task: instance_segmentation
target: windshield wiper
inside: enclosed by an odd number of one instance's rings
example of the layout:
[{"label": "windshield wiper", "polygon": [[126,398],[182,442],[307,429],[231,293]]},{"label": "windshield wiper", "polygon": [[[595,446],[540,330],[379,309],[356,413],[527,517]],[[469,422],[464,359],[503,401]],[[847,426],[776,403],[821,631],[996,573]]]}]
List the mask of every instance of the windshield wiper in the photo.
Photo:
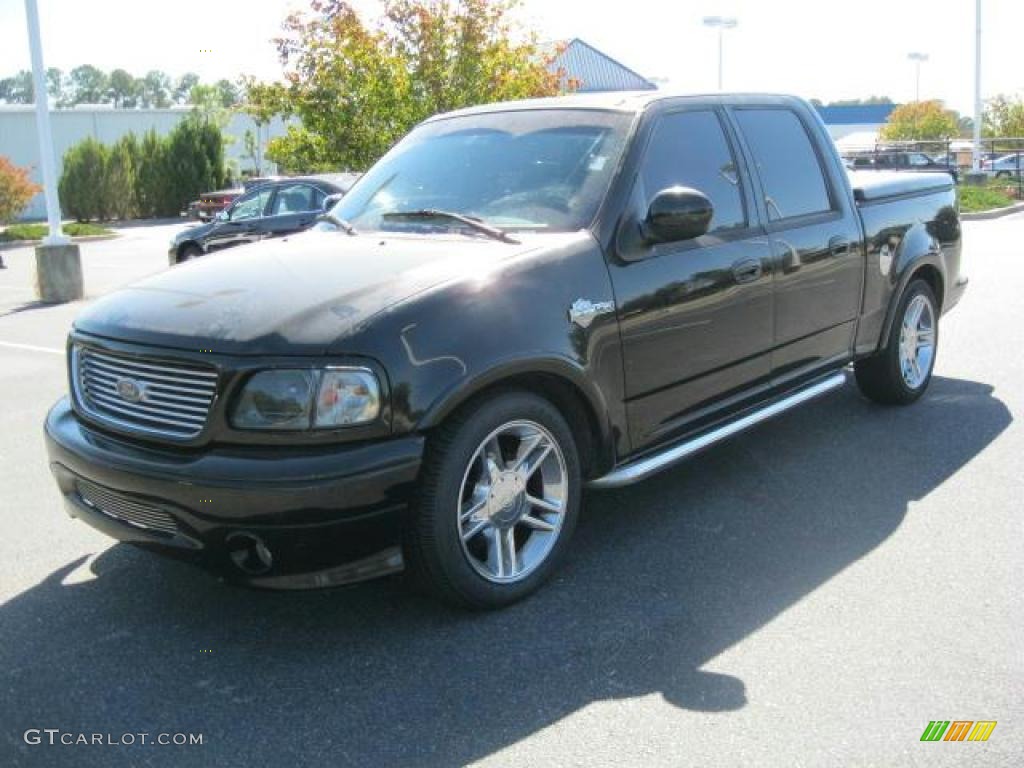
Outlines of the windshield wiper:
[{"label": "windshield wiper", "polygon": [[359,234],[352,224],[345,220],[328,211],[319,215],[316,220],[330,223],[338,227],[348,235],[353,236]]},{"label": "windshield wiper", "polygon": [[433,218],[445,219],[461,223],[494,239],[509,243],[517,244],[520,242],[501,229],[487,224],[478,218],[448,211],[433,209],[418,209],[420,210],[386,212],[382,214],[382,218],[428,219]]}]

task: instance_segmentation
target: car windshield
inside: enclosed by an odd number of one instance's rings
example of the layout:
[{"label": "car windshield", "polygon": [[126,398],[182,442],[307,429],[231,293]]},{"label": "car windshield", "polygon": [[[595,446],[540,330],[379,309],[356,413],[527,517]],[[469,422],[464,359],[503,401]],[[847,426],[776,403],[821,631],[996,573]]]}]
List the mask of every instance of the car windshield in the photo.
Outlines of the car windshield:
[{"label": "car windshield", "polygon": [[404,217],[386,214],[422,212],[446,212],[475,218],[504,230],[575,231],[591,223],[620,159],[632,119],[631,114],[581,109],[544,109],[469,115],[435,120],[417,127],[371,168],[333,210],[335,216],[351,223],[358,230],[418,231],[471,230],[451,217],[425,215]]}]

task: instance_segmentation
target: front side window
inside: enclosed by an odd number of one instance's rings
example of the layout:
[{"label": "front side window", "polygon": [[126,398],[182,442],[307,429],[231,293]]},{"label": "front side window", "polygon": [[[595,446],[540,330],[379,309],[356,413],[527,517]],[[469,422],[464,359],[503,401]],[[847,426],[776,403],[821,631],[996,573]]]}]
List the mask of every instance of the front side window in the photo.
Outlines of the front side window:
[{"label": "front side window", "polygon": [[281,215],[306,212],[317,210],[315,189],[305,184],[295,184],[279,188],[270,215]]},{"label": "front side window", "polygon": [[633,114],[583,109],[541,109],[457,116],[428,122],[415,129],[366,173],[335,207],[334,214],[352,223],[359,230],[435,231],[460,225],[438,218],[427,219],[387,215],[429,210],[450,212],[473,217],[505,230],[573,231],[590,225],[616,170],[633,120]]},{"label": "front side window", "polygon": [[719,231],[746,227],[747,223],[741,193],[738,169],[718,117],[712,110],[675,112],[659,118],[646,151],[640,176],[643,187],[642,199],[649,203],[658,192],[674,186],[684,186],[698,190],[708,197],[715,211],[708,231]]},{"label": "front side window", "polygon": [[791,109],[736,109],[736,118],[749,146],[763,185],[770,220],[778,220],[831,211],[832,207],[827,185],[816,151],[802,122]]},{"label": "front side window", "polygon": [[271,189],[264,189],[250,194],[241,198],[235,204],[231,211],[230,219],[233,221],[239,221],[257,218],[262,216],[270,197],[271,193]]}]

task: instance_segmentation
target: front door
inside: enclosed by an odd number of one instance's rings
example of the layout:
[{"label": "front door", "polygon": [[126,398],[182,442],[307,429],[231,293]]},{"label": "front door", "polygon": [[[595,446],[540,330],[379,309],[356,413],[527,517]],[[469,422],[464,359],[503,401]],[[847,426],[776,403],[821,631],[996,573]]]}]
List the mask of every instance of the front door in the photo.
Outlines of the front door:
[{"label": "front door", "polygon": [[717,109],[697,107],[656,116],[623,227],[629,229],[642,219],[652,198],[661,190],[679,185],[701,190],[711,201],[715,210],[708,234],[694,240],[620,250],[610,261],[622,337],[630,437],[634,451],[658,444],[693,428],[729,404],[729,396],[769,380],[773,297],[770,243],[761,228],[749,191],[750,181],[737,158],[733,142]]},{"label": "front door", "polygon": [[227,211],[226,219],[218,221],[206,239],[208,251],[259,240],[261,235],[261,223],[273,191],[268,187],[255,190],[239,198]]},{"label": "front door", "polygon": [[277,188],[268,214],[263,223],[263,237],[282,236],[307,229],[315,223],[316,217],[321,211],[324,197],[323,193],[309,184],[297,183]]}]

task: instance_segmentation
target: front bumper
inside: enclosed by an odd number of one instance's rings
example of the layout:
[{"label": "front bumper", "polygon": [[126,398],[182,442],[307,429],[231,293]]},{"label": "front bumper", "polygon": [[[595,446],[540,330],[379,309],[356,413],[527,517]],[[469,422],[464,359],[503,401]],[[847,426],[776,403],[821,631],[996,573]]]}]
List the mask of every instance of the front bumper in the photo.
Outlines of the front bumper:
[{"label": "front bumper", "polygon": [[[419,435],[355,444],[306,447],[241,446],[208,448],[198,451],[146,446],[97,430],[80,420],[65,397],[52,408],[45,423],[46,443],[51,468],[70,514],[115,538],[201,564],[233,580],[260,586],[290,588],[317,587],[362,580],[402,569],[401,520],[413,494],[425,440]],[[271,557],[267,559],[239,558],[240,542],[258,541]]]}]

